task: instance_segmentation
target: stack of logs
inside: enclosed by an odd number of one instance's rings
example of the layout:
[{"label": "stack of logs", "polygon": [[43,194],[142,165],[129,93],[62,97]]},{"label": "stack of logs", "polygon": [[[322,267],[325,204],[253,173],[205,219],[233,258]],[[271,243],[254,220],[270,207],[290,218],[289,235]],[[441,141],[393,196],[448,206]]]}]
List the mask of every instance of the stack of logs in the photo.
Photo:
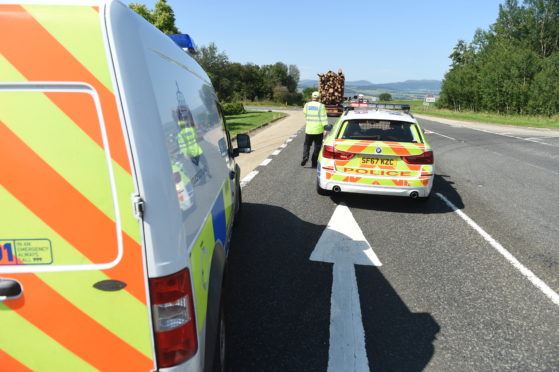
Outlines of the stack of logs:
[{"label": "stack of logs", "polygon": [[329,70],[326,74],[318,74],[319,78],[319,91],[321,96],[320,101],[325,104],[329,105],[343,103],[345,78],[341,69],[339,69],[337,74]]}]

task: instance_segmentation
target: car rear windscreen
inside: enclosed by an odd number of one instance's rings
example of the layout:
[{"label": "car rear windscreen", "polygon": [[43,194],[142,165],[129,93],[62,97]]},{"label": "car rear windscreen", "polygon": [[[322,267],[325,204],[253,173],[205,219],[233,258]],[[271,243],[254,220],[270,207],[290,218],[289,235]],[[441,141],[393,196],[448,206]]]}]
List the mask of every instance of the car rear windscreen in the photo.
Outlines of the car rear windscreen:
[{"label": "car rear windscreen", "polygon": [[366,140],[377,141],[410,142],[418,142],[414,137],[415,130],[412,129],[413,124],[407,122],[383,120],[375,120],[369,119],[365,120],[362,119],[358,120],[349,120],[342,128],[342,132],[339,138],[344,139]]}]

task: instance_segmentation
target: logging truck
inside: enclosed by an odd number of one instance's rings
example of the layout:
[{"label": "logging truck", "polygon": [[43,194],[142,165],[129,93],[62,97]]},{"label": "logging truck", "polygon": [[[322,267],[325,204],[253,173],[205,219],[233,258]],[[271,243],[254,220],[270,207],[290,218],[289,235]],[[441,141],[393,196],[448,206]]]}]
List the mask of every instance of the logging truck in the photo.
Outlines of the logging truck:
[{"label": "logging truck", "polygon": [[344,89],[345,78],[340,68],[337,73],[330,71],[324,74],[318,74],[319,78],[319,83],[320,101],[325,105],[327,114],[329,116],[339,116],[343,113]]}]

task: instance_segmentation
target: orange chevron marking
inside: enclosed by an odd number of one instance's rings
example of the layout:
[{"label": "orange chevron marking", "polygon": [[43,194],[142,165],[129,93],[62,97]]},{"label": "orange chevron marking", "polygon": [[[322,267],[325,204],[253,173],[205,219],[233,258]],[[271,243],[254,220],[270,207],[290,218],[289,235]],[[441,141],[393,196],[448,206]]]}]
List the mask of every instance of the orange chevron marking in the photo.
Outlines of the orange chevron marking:
[{"label": "orange chevron marking", "polygon": [[[13,14],[5,16],[0,24],[0,34],[11,35],[0,39],[0,48],[5,58],[23,75],[30,81],[55,81],[86,82],[93,86],[99,95],[105,121],[113,159],[124,169],[130,173],[130,165],[125,144],[114,94],[109,90],[23,8],[17,5],[1,5],[0,12]],[[82,115],[76,116],[78,109],[74,107],[74,102],[60,95],[46,93],[46,96],[79,125],[82,130],[100,146],[103,146],[98,124],[96,120],[93,126],[91,120],[86,122],[77,119],[83,119]]]},{"label": "orange chevron marking", "polygon": [[31,372],[32,370],[27,367],[7,353],[0,349],[0,367],[3,371],[16,372]]},{"label": "orange chevron marking", "polygon": [[396,155],[403,156],[409,155],[411,154],[409,150],[405,147],[402,146],[397,143],[391,143],[385,142],[385,145],[389,146],[394,152]]},{"label": "orange chevron marking", "polygon": [[368,146],[358,145],[354,145],[352,146],[346,150],[343,151],[345,151],[355,153],[362,153],[367,147]]},{"label": "orange chevron marking", "polygon": [[[114,222],[101,211],[47,164],[11,131],[4,123],[0,121],[0,164],[10,164],[14,166],[5,167],[0,174],[0,182],[10,193],[61,236],[94,263],[107,262],[115,258],[117,245]],[[126,289],[142,302],[146,304],[144,280],[139,270],[143,270],[142,247],[130,237],[123,232],[124,256],[118,265],[106,272],[111,278],[122,280],[128,284]],[[114,257],[107,257],[106,249],[99,249],[100,246],[114,247]],[[36,182],[30,182],[30,176],[40,178],[40,190],[38,190]]]},{"label": "orange chevron marking", "polygon": [[[109,371],[143,371],[150,370],[153,366],[153,362],[148,358],[99,324],[43,282],[37,276],[30,274],[15,274],[10,276],[20,281],[25,289],[24,295],[18,299],[6,302],[7,306],[76,355],[100,370]],[[37,311],[37,309],[45,309],[45,311]]]}]

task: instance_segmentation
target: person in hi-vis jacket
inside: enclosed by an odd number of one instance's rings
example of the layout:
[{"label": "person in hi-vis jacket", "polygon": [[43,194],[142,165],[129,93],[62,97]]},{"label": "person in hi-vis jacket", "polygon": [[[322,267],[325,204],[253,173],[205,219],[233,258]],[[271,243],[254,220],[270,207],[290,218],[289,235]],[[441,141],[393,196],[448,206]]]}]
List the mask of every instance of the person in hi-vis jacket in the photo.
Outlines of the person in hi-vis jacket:
[{"label": "person in hi-vis jacket", "polygon": [[328,123],[325,105],[319,102],[320,93],[316,91],[312,93],[312,101],[305,104],[303,112],[305,117],[305,137],[303,153],[303,157],[300,165],[303,166],[308,162],[311,144],[314,143],[313,153],[311,159],[313,169],[317,167],[317,161],[322,144],[324,132],[324,128]]}]

